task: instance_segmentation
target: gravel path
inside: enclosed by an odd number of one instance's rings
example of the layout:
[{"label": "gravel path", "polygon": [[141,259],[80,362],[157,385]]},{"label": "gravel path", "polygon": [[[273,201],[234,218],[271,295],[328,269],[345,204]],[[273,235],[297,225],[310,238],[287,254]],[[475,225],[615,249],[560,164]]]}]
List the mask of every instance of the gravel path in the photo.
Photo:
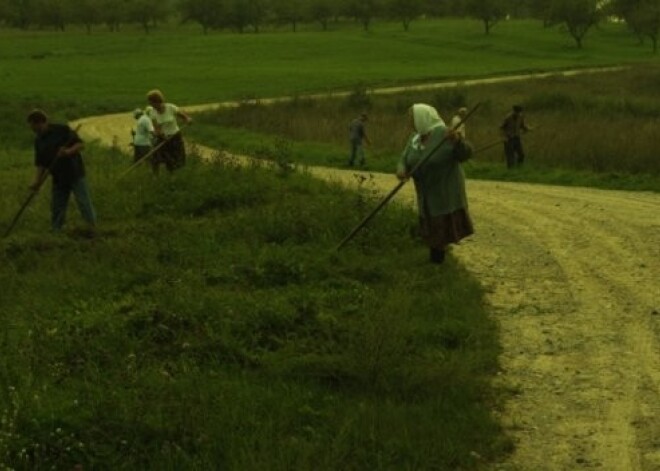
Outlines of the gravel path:
[{"label": "gravel path", "polygon": [[[452,251],[486,287],[493,314],[501,325],[502,373],[497,382],[513,391],[503,410],[496,412],[516,443],[516,451],[503,463],[492,465],[495,470],[555,471],[587,469],[656,471],[660,469],[660,200],[658,194],[481,181],[469,181],[468,194],[477,234]],[[117,136],[126,136],[133,122],[129,114],[84,118],[81,132],[86,139],[98,139],[105,145],[117,145]],[[354,171],[313,167],[310,172],[317,177],[355,186]],[[373,183],[386,192],[396,184],[393,175],[373,174]],[[413,204],[412,188],[408,184],[396,199],[404,204]],[[216,106],[236,106],[231,103],[186,108],[194,112]],[[199,146],[200,153],[207,158],[215,151]]]}]

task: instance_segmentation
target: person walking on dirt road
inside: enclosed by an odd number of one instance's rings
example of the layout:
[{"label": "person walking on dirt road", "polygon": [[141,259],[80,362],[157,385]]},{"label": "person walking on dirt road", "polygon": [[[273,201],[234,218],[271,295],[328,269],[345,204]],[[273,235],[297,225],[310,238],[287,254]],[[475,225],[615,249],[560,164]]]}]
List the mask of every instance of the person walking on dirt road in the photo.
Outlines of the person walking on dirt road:
[{"label": "person walking on dirt road", "polygon": [[61,124],[51,124],[45,112],[41,110],[34,110],[27,116],[27,122],[36,136],[34,141],[36,174],[33,182],[30,186],[34,191],[38,190],[41,184],[49,172],[52,176],[51,224],[53,231],[60,231],[65,222],[68,203],[71,193],[74,195],[80,214],[89,225],[92,232],[96,224],[96,215],[85,176],[85,169],[81,153],[85,145],[76,132],[67,125]]},{"label": "person walking on dirt road", "polygon": [[192,118],[175,105],[171,103],[166,103],[164,96],[160,90],[153,90],[147,93],[147,98],[150,106],[147,110],[147,114],[152,121],[154,128],[154,133],[156,138],[155,147],[164,141],[167,141],[155,154],[151,160],[153,172],[157,174],[161,164],[165,164],[168,171],[171,172],[185,165],[186,153],[183,138],[178,123],[178,119],[181,119],[188,124],[192,122]]},{"label": "person walking on dirt road", "polygon": [[512,113],[507,116],[500,127],[500,129],[504,143],[504,149],[506,158],[507,168],[511,168],[522,165],[525,159],[525,155],[522,144],[521,137],[521,133],[530,131],[530,128],[526,125],[523,113],[523,108],[519,105],[513,106]]},{"label": "person walking on dirt road", "polygon": [[359,164],[363,166],[365,165],[365,161],[364,144],[370,144],[370,141],[366,133],[366,124],[368,120],[368,116],[364,113],[352,121],[349,126],[349,136],[351,151],[348,164],[350,166],[354,165],[356,158],[359,158]]},{"label": "person walking on dirt road", "polygon": [[[397,176],[402,180],[412,177],[414,181],[417,197],[421,233],[422,237],[430,249],[430,261],[439,265],[444,262],[447,245],[456,243],[474,233],[472,222],[468,212],[464,175],[460,164],[472,155],[472,147],[454,130],[446,127],[435,108],[424,104],[416,104],[410,109],[411,123],[415,133],[405,148],[397,168]],[[420,161],[425,158],[430,149],[433,153],[427,162],[413,174],[409,174],[410,170]],[[445,144],[434,150],[446,136],[449,138]]]}]

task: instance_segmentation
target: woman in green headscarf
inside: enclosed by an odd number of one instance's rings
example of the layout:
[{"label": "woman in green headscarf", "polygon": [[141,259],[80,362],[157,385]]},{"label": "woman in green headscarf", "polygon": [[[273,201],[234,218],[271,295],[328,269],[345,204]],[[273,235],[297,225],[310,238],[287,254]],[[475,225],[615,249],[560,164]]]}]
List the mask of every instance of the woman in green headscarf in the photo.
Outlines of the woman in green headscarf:
[{"label": "woman in green headscarf", "polygon": [[[411,123],[415,132],[404,151],[397,169],[397,176],[401,179],[413,178],[416,190],[422,237],[430,249],[430,262],[441,264],[444,260],[446,247],[452,243],[456,243],[473,233],[473,227],[468,211],[464,177],[460,163],[468,159],[472,152],[471,146],[462,139],[460,134],[448,128],[433,107],[423,104],[416,104],[410,109]],[[432,153],[427,162],[410,176],[410,172],[418,162],[425,158],[430,151]],[[445,136],[449,137],[442,146],[438,146]]]}]

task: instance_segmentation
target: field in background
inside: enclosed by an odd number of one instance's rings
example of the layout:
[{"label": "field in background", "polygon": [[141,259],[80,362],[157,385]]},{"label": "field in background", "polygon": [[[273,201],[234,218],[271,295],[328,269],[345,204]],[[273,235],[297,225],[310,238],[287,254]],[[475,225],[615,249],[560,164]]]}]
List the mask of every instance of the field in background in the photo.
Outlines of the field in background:
[{"label": "field in background", "polygon": [[[115,178],[129,163],[125,156],[91,146],[86,153],[93,195],[100,214],[100,236],[89,241],[76,231],[58,237],[48,233],[48,189],[44,189],[11,238],[0,243],[0,322],[0,463],[19,469],[70,469],[81,463],[85,469],[420,469],[472,469],[507,452],[512,447],[491,415],[500,400],[490,384],[499,352],[496,327],[485,310],[481,288],[451,257],[441,271],[427,264],[425,251],[409,233],[416,216],[392,206],[345,252],[334,256],[328,251],[374,203],[368,180],[356,194],[281,169],[274,173],[219,164],[191,164],[177,175],[155,179],[141,171],[119,184]],[[136,107],[148,89],[159,85],[174,102],[185,104],[382,84],[651,59],[647,48],[638,46],[623,28],[609,25],[589,36],[586,50],[576,51],[567,37],[529,21],[501,24],[490,39],[483,36],[480,23],[469,21],[414,22],[412,33],[401,33],[399,25],[375,25],[374,33],[349,32],[204,36],[188,29],[142,33],[0,33],[0,184],[0,222],[9,221],[25,196],[32,173],[31,136],[24,122],[25,111],[41,105],[58,120]],[[474,102],[492,88],[359,102],[310,103],[301,99],[284,108],[243,107],[233,113],[203,116],[189,134],[224,148],[254,149],[257,156],[279,161],[343,164],[347,120],[369,105],[376,148],[369,165],[390,170],[406,135],[404,114],[411,101]],[[587,98],[571,104],[572,91],[547,98],[539,91],[535,101],[526,101],[533,124],[566,123],[568,113],[605,114]],[[473,125],[474,140],[490,140],[493,125],[511,103],[501,96],[492,99]],[[654,83],[640,83],[632,108],[616,107],[620,121],[654,106]],[[529,139],[530,156],[539,154],[538,133]],[[286,127],[288,119],[309,135],[298,135]],[[71,227],[80,222],[72,206]],[[482,157],[496,163],[497,154]]]},{"label": "field in background", "polygon": [[357,92],[345,99],[332,101],[299,99],[275,106],[246,104],[236,108],[199,114],[196,126],[189,131],[194,138],[217,147],[259,156],[315,165],[345,166],[347,159],[347,127],[349,122],[363,110],[369,113],[368,133],[374,145],[368,151],[368,169],[391,172],[411,132],[406,113],[411,104],[421,102],[435,105],[448,122],[458,106],[483,104],[468,126],[468,137],[477,149],[499,141],[498,126],[513,104],[520,103],[526,108],[527,122],[536,129],[524,138],[528,155],[528,167],[511,173],[504,170],[502,145],[498,145],[478,154],[465,167],[470,177],[600,186],[608,188],[660,190],[660,163],[657,152],[657,131],[660,126],[660,68],[653,66],[639,66],[623,72],[594,74],[568,78],[559,77],[515,83],[408,93],[391,96],[371,95]]},{"label": "field in background", "polygon": [[22,103],[22,110],[43,103],[52,103],[72,113],[129,110],[144,103],[145,91],[159,86],[171,101],[180,104],[204,103],[249,97],[263,97],[352,88],[358,84],[373,85],[397,84],[462,77],[655,60],[647,47],[639,44],[623,25],[607,24],[589,34],[585,49],[577,51],[568,37],[555,29],[544,29],[539,22],[519,20],[502,23],[486,38],[478,21],[447,19],[415,22],[407,34],[397,23],[375,23],[373,32],[365,34],[352,26],[348,31],[246,34],[242,35],[218,33],[205,36],[189,27],[160,30],[148,35],[134,31],[117,34],[102,32],[87,35],[82,32],[57,33],[0,31],[0,102]]}]

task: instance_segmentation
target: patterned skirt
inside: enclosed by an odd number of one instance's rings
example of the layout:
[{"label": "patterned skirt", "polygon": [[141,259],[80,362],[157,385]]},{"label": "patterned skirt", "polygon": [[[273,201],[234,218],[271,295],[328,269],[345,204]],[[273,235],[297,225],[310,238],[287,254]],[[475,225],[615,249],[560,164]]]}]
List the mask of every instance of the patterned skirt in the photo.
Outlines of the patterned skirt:
[{"label": "patterned skirt", "polygon": [[[186,153],[182,134],[179,132],[171,137],[167,142],[154,153],[151,162],[154,167],[157,167],[161,164],[165,164],[167,170],[171,171],[184,166],[186,158]],[[162,140],[155,142],[155,146],[157,146],[163,141]]]},{"label": "patterned skirt", "polygon": [[431,217],[420,217],[420,234],[425,243],[431,248],[443,249],[448,245],[452,243],[456,243],[474,233],[473,225],[467,209],[460,209],[452,213]]}]

